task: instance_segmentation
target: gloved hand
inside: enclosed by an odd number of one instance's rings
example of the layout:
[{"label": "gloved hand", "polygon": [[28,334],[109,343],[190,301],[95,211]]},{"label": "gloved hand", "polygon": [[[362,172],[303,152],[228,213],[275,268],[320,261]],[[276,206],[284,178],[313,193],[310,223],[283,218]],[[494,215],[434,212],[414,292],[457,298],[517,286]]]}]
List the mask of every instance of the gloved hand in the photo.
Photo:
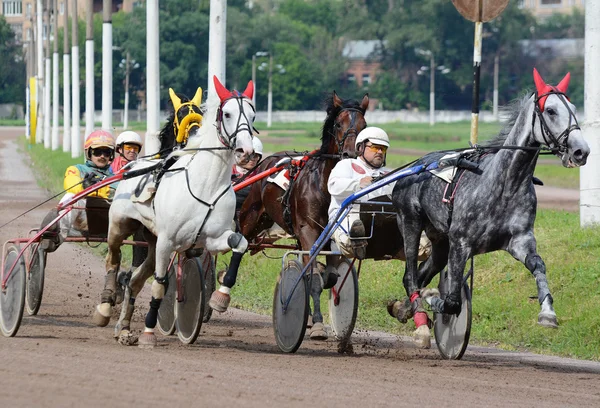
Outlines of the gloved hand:
[{"label": "gloved hand", "polygon": [[84,178],[82,185],[83,188],[86,189],[100,181],[102,181],[103,177],[97,174],[93,173],[87,173]]}]

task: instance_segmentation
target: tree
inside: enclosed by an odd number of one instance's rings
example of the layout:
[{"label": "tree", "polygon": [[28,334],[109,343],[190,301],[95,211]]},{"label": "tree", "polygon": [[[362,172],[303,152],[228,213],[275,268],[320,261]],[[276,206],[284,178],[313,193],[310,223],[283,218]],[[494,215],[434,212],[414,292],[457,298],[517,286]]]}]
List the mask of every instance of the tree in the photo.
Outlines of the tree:
[{"label": "tree", "polygon": [[21,45],[17,43],[15,34],[6,20],[4,16],[0,16],[0,73],[0,103],[18,103],[25,104],[25,97],[24,86],[26,79],[26,68]]}]

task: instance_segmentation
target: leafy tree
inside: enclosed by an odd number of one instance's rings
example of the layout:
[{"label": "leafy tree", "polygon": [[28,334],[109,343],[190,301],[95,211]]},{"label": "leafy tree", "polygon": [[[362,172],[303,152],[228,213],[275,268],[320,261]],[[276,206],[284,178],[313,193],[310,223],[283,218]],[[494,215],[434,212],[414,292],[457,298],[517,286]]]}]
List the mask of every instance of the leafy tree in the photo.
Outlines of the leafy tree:
[{"label": "leafy tree", "polygon": [[4,16],[0,16],[0,73],[0,103],[25,103],[25,97],[24,86],[26,78],[26,68],[21,45],[17,43],[14,33]]}]

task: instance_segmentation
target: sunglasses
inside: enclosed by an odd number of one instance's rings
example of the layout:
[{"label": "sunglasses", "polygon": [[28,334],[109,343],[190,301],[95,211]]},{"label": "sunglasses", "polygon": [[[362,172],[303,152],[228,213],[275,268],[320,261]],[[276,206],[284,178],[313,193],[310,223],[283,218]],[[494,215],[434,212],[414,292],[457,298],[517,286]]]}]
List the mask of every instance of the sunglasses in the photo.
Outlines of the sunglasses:
[{"label": "sunglasses", "polygon": [[123,148],[125,151],[132,151],[136,153],[139,153],[141,149],[139,145],[131,144],[125,144],[124,143]]},{"label": "sunglasses", "polygon": [[386,153],[388,148],[387,146],[372,144],[370,145],[366,145],[366,148],[375,153],[379,151],[383,152],[381,153]]},{"label": "sunglasses", "polygon": [[110,149],[106,148],[98,148],[92,150],[92,155],[96,157],[104,156],[107,157],[111,157],[113,153],[114,152]]}]

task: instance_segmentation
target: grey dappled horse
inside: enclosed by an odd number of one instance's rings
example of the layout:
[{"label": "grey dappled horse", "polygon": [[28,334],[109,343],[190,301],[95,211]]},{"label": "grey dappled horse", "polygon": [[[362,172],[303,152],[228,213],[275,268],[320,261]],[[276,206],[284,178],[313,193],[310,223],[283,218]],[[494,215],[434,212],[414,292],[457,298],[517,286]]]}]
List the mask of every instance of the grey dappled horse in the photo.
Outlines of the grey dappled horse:
[{"label": "grey dappled horse", "polygon": [[[574,107],[565,95],[570,77],[568,73],[557,87],[546,85],[534,68],[534,76],[537,92],[513,104],[510,120],[497,137],[484,145],[472,161],[479,161],[481,172],[465,171],[457,188],[452,211],[449,205],[441,202],[447,183],[428,172],[398,180],[393,192],[393,202],[397,209],[399,226],[403,236],[407,261],[403,283],[412,305],[406,301],[397,316],[399,320],[410,318],[414,309],[421,313],[419,293],[447,264],[449,273],[449,293],[443,300],[433,291],[422,291],[420,295],[430,304],[435,312],[457,315],[461,309],[461,290],[466,263],[471,256],[504,249],[524,265],[535,276],[541,310],[538,316],[538,323],[544,326],[557,327],[557,320],[546,278],[546,266],[537,252],[533,228],[536,215],[537,198],[532,179],[541,147],[547,146],[560,158],[564,167],[575,167],[584,165],[590,150],[577,123]],[[417,257],[420,236],[423,229],[432,242],[432,255],[417,268]],[[415,314],[416,338],[429,336],[429,330],[425,322]],[[437,152],[426,155],[420,161],[426,163],[434,162],[445,154]]]}]

